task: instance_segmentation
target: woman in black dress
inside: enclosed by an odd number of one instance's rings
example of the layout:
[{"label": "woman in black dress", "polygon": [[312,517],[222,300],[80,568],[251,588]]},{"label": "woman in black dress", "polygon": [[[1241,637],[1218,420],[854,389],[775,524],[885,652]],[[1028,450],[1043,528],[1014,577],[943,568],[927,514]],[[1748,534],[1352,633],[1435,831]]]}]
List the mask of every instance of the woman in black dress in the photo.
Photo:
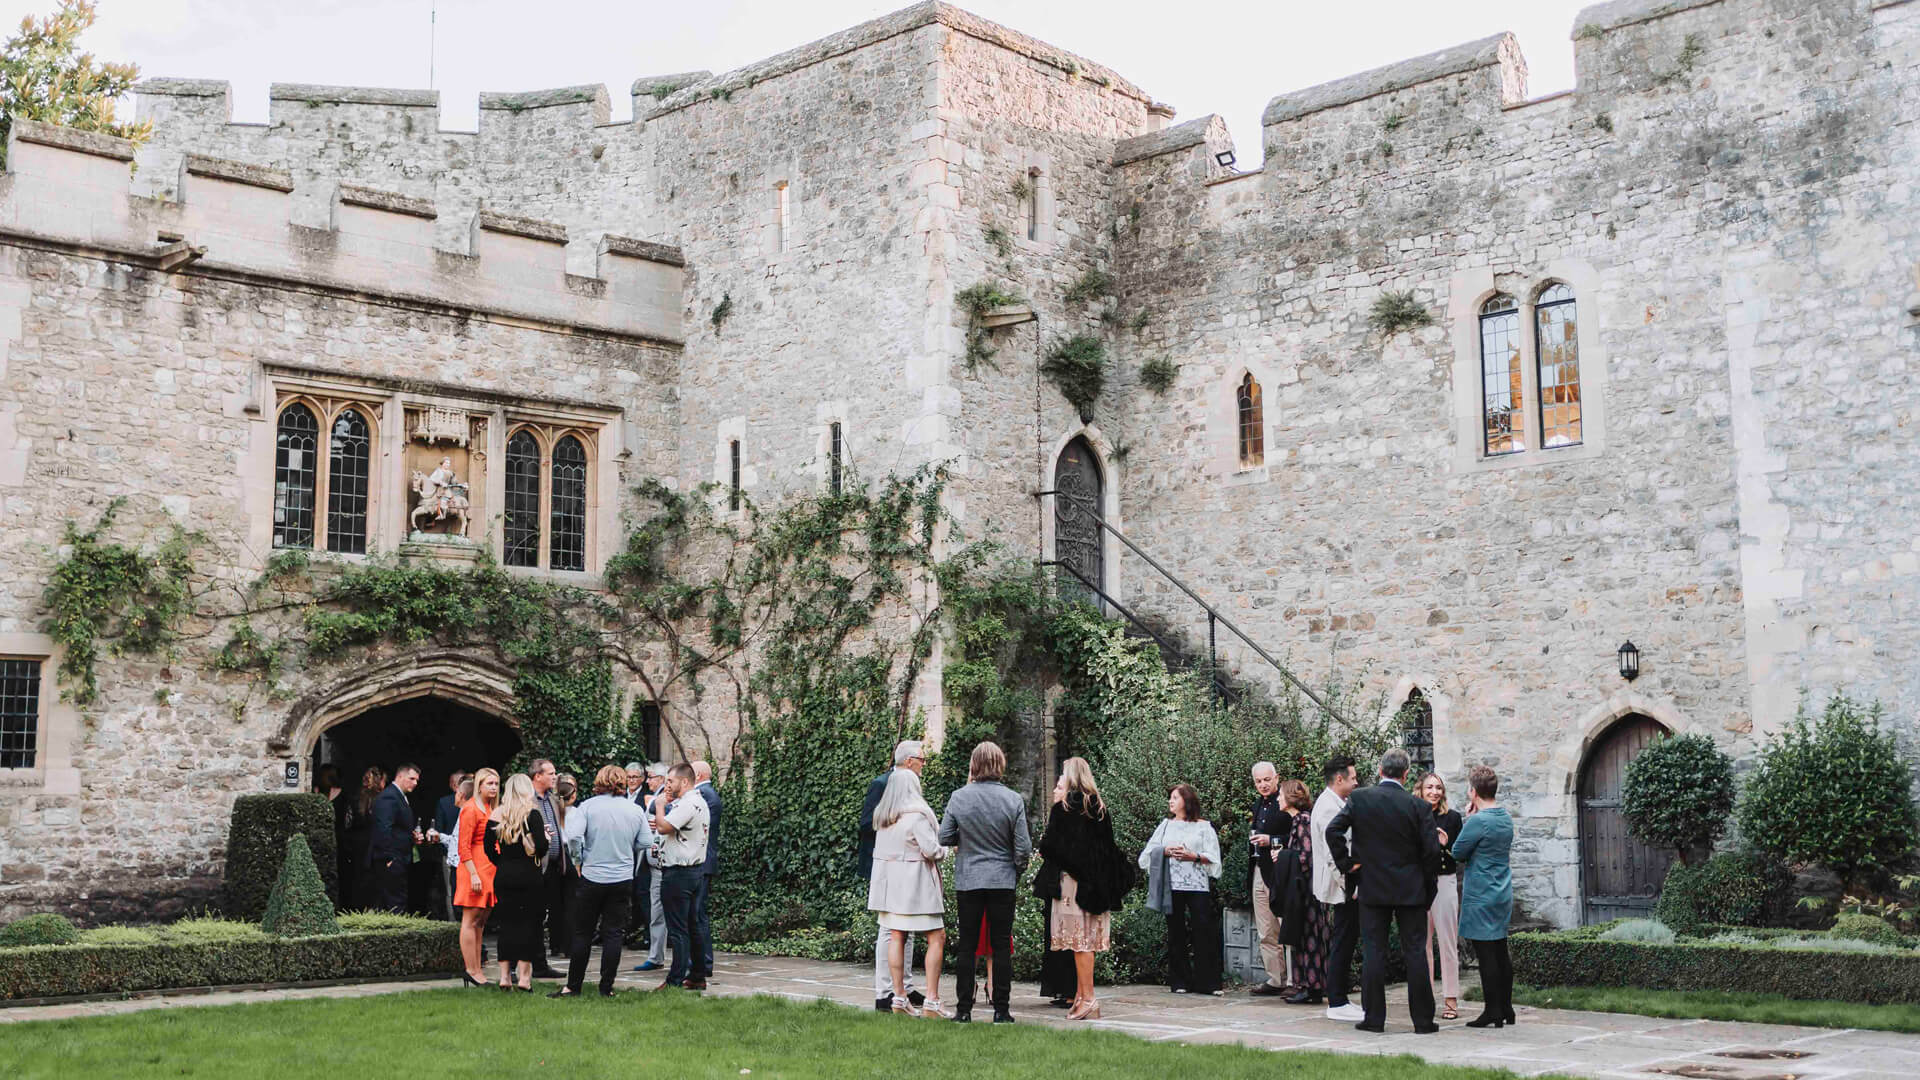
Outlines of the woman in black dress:
[{"label": "woman in black dress", "polygon": [[367,864],[372,833],[372,806],[387,785],[387,775],[378,766],[365,769],[360,790],[353,795],[340,819],[340,828],[345,842],[340,850],[341,872],[340,895],[342,908],[371,909],[379,906],[370,894],[371,875],[361,872]]},{"label": "woman in black dress", "polygon": [[544,819],[536,805],[531,779],[520,772],[507,780],[500,804],[488,821],[483,842],[485,854],[495,864],[494,891],[497,901],[490,919],[497,932],[497,948],[502,974],[501,989],[515,989],[506,982],[509,965],[514,965],[518,990],[531,991],[533,965],[543,960],[542,929],[544,914],[544,880],[540,864],[549,850]]}]

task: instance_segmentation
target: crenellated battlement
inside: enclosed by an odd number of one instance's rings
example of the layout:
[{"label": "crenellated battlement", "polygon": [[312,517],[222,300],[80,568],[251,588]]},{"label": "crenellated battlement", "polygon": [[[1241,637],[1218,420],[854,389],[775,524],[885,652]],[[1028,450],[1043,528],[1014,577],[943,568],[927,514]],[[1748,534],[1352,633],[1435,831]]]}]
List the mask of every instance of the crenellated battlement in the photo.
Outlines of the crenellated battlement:
[{"label": "crenellated battlement", "polygon": [[136,192],[131,171],[135,148],[125,140],[22,120],[12,126],[0,207],[0,230],[29,242],[105,253],[159,269],[243,275],[462,310],[481,317],[501,317],[672,343],[680,343],[684,263],[676,249],[607,233],[574,240],[564,225],[485,208],[444,213],[432,200],[362,185],[300,176],[283,169],[195,154],[180,157],[178,174],[164,184],[176,197],[156,198]]}]

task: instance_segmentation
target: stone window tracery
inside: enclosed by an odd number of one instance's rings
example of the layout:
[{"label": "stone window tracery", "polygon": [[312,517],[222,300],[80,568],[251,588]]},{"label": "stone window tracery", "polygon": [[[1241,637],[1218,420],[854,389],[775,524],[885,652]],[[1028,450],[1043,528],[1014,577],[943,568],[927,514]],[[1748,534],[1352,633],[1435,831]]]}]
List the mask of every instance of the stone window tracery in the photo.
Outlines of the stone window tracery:
[{"label": "stone window tracery", "polygon": [[1264,424],[1260,385],[1250,371],[1243,378],[1237,390],[1237,420],[1239,461],[1242,468],[1254,468],[1264,464]]},{"label": "stone window tracery", "polygon": [[505,516],[503,532],[505,542],[504,563],[509,566],[533,567],[539,565],[540,527],[540,449],[538,441],[530,430],[522,428],[513,433],[507,444],[505,458]]},{"label": "stone window tracery", "polygon": [[1541,446],[1546,449],[1582,443],[1580,385],[1576,306],[1573,289],[1557,281],[1543,290],[1535,302],[1536,351],[1538,375]]},{"label": "stone window tracery", "polygon": [[36,766],[39,749],[41,675],[42,663],[37,659],[0,659],[0,769],[30,769]]},{"label": "stone window tracery", "polygon": [[326,539],[328,551],[363,555],[367,548],[371,435],[370,427],[358,408],[348,407],[341,410],[330,427]]},{"label": "stone window tracery", "polygon": [[1520,314],[1513,297],[1497,293],[1481,306],[1479,326],[1483,399],[1482,412],[1483,450],[1488,457],[1525,450],[1523,366],[1520,351]]},{"label": "stone window tracery", "polygon": [[586,569],[587,474],[587,455],[579,439],[567,434],[555,444],[551,471],[552,487],[550,565],[552,569],[578,571]]},{"label": "stone window tracery", "polygon": [[317,452],[319,427],[313,411],[304,404],[296,402],[281,410],[276,427],[273,533],[275,547],[312,548],[314,539],[314,514],[317,486]]}]

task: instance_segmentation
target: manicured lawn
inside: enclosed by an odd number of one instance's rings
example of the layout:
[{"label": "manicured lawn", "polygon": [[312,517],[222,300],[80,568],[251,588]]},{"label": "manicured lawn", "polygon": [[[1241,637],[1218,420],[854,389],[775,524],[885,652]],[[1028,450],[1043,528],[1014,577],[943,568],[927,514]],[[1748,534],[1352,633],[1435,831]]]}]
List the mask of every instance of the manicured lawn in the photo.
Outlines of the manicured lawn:
[{"label": "manicured lawn", "polygon": [[187,1076],[285,1080],[307,1077],[642,1077],[822,1080],[871,1077],[881,1080],[980,1080],[984,1077],[1105,1080],[1118,1076],[1221,1080],[1512,1080],[1502,1071],[1429,1065],[1413,1057],[1382,1058],[1149,1042],[1114,1032],[1049,1030],[1034,1024],[999,1027],[894,1018],[823,1002],[798,1003],[776,998],[725,999],[641,992],[566,1002],[480,990],[444,990],[378,996],[217,1007],[164,1008],[112,1017],[0,1025],[0,1058],[7,1078]]},{"label": "manicured lawn", "polygon": [[[1779,995],[1752,993],[1654,990],[1590,987],[1556,987],[1544,989],[1515,988],[1515,1002],[1537,1007],[1636,1014],[1663,1018],[1716,1020],[1920,1033],[1920,1005],[1871,1005],[1849,1002],[1790,999]],[[1471,996],[1478,998],[1477,987]]]}]

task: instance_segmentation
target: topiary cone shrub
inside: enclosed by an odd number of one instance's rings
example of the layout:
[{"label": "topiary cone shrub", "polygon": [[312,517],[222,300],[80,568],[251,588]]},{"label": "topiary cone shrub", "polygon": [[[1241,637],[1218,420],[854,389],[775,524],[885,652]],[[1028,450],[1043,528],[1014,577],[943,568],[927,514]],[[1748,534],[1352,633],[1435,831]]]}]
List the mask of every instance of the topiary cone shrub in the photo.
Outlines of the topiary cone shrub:
[{"label": "topiary cone shrub", "polygon": [[341,929],[334,917],[334,907],[323,886],[311,852],[304,836],[294,835],[288,841],[279,876],[271,892],[262,922],[263,929],[270,934],[282,937],[306,937],[339,934]]},{"label": "topiary cone shrub", "polygon": [[327,896],[338,900],[337,866],[332,804],[323,794],[309,793],[249,795],[236,798],[231,814],[222,895],[222,907],[228,917],[248,921],[260,921],[280,873],[290,836],[303,835]]}]

